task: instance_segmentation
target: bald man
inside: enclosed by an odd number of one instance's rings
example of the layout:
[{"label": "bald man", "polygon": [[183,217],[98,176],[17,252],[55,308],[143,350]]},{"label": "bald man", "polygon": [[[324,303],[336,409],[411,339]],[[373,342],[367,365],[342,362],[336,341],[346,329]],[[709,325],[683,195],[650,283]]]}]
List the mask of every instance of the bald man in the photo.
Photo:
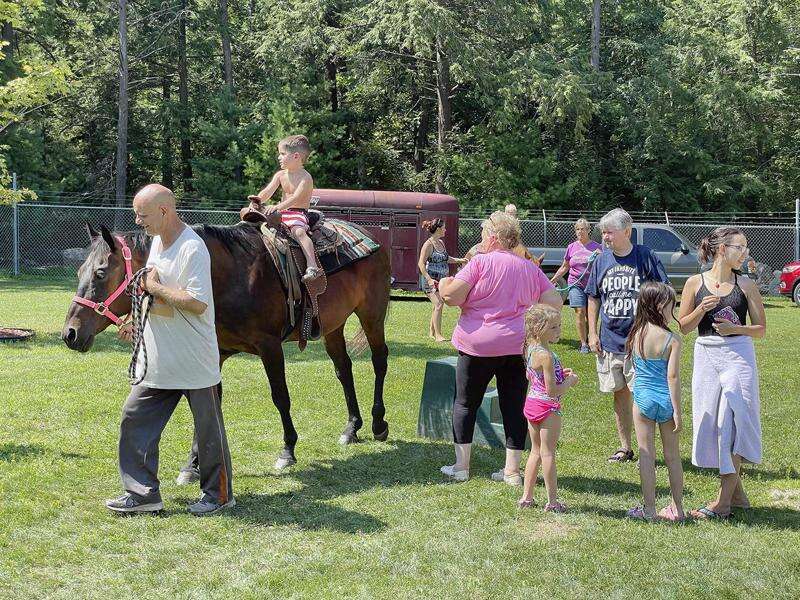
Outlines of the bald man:
[{"label": "bald man", "polygon": [[[189,506],[189,511],[196,516],[211,515],[234,505],[231,481],[231,462],[221,409],[219,355],[215,330],[210,255],[202,239],[182,222],[176,211],[175,197],[168,188],[153,183],[139,191],[132,202],[137,224],[153,237],[146,266],[150,268],[142,285],[153,297],[153,305],[143,332],[147,361],[142,351],[137,358],[137,377],[143,377],[140,383],[133,386],[123,408],[119,446],[119,469],[125,493],[121,497],[105,501],[110,510],[121,513],[143,513],[160,511],[163,507],[158,476],[158,445],[162,432],[181,398],[187,397],[193,417],[198,451],[198,472],[202,493],[199,501]],[[130,330],[120,333],[123,338],[130,339]]]}]

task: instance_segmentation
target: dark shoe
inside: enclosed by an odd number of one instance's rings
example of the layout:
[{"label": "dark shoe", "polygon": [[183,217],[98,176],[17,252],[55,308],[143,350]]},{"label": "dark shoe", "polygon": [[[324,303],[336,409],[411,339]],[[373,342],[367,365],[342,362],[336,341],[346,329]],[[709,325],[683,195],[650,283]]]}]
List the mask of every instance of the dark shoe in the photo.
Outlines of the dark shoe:
[{"label": "dark shoe", "polygon": [[195,482],[200,480],[200,472],[196,469],[191,469],[182,468],[179,473],[175,481],[178,486],[182,486],[189,485]]},{"label": "dark shoe", "polygon": [[209,516],[217,513],[225,509],[233,507],[236,503],[233,497],[226,503],[220,504],[208,495],[204,495],[199,501],[189,506],[189,512],[195,516]]},{"label": "dark shoe", "polygon": [[155,513],[163,510],[163,502],[159,499],[145,499],[141,500],[137,499],[131,494],[125,494],[117,498],[106,500],[105,505],[109,510],[120,513]]},{"label": "dark shoe", "polygon": [[634,459],[634,454],[632,450],[619,449],[607,459],[609,463],[621,463],[635,460]]}]

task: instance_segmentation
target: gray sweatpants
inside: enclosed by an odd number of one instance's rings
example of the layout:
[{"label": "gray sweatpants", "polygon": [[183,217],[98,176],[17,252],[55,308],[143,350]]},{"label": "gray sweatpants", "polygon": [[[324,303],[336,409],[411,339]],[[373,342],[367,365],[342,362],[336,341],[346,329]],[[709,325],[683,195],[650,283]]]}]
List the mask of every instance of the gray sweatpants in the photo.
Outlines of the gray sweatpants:
[{"label": "gray sweatpants", "polygon": [[160,437],[181,398],[186,395],[193,415],[194,426],[198,442],[200,481],[202,491],[222,505],[232,499],[231,462],[222,414],[218,386],[189,390],[158,389],[134,385],[123,407],[119,446],[119,468],[124,490],[140,499],[160,500],[159,480],[157,475]]}]

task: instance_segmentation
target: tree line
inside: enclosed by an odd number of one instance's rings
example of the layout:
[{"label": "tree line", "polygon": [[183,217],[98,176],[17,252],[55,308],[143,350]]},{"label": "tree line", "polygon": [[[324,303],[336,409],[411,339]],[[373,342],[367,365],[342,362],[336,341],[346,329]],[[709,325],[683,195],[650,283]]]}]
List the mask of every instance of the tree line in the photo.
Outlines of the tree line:
[{"label": "tree line", "polygon": [[199,204],[240,206],[277,168],[275,143],[287,134],[305,133],[315,149],[308,166],[318,187],[436,191],[455,195],[465,207],[484,208],[512,200],[523,209],[603,208],[617,204],[632,210],[789,210],[800,193],[800,0],[351,0],[0,0],[0,198],[10,198],[8,173],[15,170],[29,189],[99,194],[124,205],[138,186],[156,180]]}]

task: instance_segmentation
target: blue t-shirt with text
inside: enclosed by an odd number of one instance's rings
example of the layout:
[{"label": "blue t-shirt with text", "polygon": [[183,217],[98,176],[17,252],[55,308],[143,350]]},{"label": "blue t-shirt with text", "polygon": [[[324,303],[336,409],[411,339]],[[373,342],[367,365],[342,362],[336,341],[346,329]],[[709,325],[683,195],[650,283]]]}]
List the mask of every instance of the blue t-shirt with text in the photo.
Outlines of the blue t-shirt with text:
[{"label": "blue t-shirt with text", "polygon": [[625,256],[617,256],[608,248],[593,262],[585,291],[587,295],[600,300],[600,317],[601,321],[600,342],[603,350],[615,353],[624,353],[626,340],[634,319],[640,284],[645,281],[657,281],[670,284],[661,261],[648,247],[634,244],[630,253]]}]

